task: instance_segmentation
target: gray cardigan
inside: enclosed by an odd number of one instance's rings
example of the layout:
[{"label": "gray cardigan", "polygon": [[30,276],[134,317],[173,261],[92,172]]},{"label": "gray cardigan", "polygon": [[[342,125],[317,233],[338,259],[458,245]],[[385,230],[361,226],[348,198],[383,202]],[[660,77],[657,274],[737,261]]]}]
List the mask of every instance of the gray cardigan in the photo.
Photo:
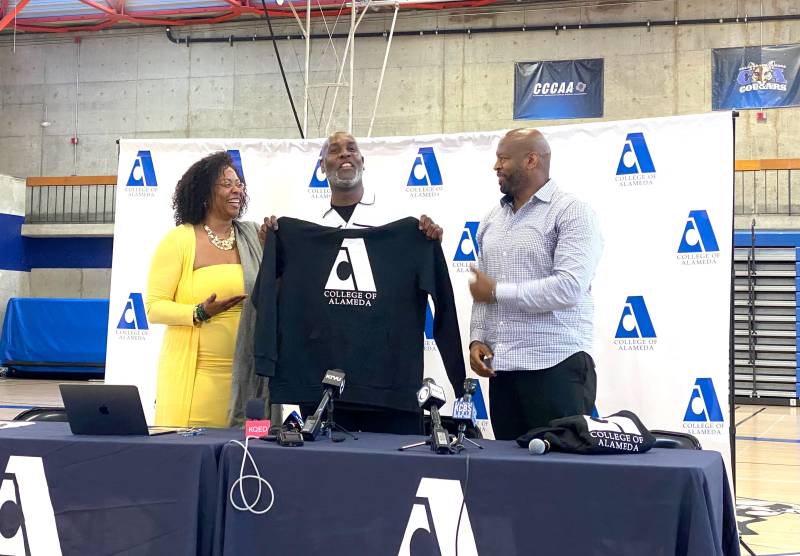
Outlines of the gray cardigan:
[{"label": "gray cardigan", "polygon": [[[268,379],[257,375],[254,369],[253,338],[256,316],[256,310],[249,296],[243,302],[233,360],[231,391],[228,415],[229,427],[240,427],[244,421],[246,404],[251,399],[258,398],[265,401],[265,418],[269,418],[269,402]],[[251,295],[261,263],[263,248],[258,238],[258,223],[233,221],[236,231],[236,243],[244,275],[245,293]]]}]

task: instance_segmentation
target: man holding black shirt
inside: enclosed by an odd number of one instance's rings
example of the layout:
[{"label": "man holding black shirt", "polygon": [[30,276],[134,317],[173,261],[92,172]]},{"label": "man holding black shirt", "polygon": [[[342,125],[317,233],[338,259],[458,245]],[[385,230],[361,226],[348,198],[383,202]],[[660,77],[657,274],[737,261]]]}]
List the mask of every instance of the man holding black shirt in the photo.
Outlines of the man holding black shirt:
[{"label": "man holding black shirt", "polygon": [[[369,228],[379,226],[398,220],[406,215],[398,214],[393,207],[378,202],[374,191],[363,185],[364,158],[354,137],[347,132],[337,131],[327,138],[321,150],[321,167],[326,175],[331,191],[330,206],[319,216],[306,219],[322,226],[346,229]],[[408,434],[422,433],[420,413],[364,404],[338,402],[335,421],[346,428],[354,430]],[[425,215],[419,217],[419,228],[429,240],[441,241],[443,230]],[[265,239],[267,229],[279,230],[277,217],[265,218],[259,234]],[[301,413],[307,415],[313,412],[316,406],[311,404],[300,404]]]}]

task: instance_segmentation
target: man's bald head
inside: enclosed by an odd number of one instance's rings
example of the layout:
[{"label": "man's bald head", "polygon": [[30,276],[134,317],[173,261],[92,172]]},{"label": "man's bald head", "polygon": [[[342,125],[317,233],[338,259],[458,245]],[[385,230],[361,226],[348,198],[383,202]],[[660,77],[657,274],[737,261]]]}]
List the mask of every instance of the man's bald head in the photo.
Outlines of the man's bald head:
[{"label": "man's bald head", "polygon": [[500,141],[497,148],[497,158],[494,168],[497,174],[501,192],[505,195],[510,195],[515,198],[527,198],[549,180],[550,157],[551,153],[549,144],[541,132],[535,129],[525,128],[510,130]]},{"label": "man's bald head", "polygon": [[545,137],[538,129],[530,128],[518,128],[508,132],[503,140],[508,141],[514,150],[522,154],[534,153],[539,156],[540,162],[539,167],[549,175],[550,156],[551,152],[549,144]]}]

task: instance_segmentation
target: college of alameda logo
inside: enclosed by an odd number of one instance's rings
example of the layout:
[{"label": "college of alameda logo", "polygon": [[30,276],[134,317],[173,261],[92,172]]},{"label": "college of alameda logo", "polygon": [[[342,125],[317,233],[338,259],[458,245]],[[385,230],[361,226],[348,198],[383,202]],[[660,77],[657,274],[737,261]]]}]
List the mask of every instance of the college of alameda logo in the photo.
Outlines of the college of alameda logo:
[{"label": "college of alameda logo", "polygon": [[407,190],[411,198],[430,198],[439,196],[443,188],[443,181],[439,165],[433,147],[420,147],[418,151],[417,155],[412,165],[407,184]]},{"label": "college of alameda logo", "polygon": [[452,267],[454,271],[460,273],[469,272],[472,265],[476,264],[479,251],[477,235],[478,237],[479,221],[466,221],[455,251],[452,261]]},{"label": "college of alameda logo", "polygon": [[706,210],[691,210],[688,216],[678,249],[677,259],[682,266],[718,264],[720,256],[720,251],[710,219]]},{"label": "college of alameda logo", "polygon": [[344,238],[338,251],[325,286],[324,296],[329,299],[328,303],[334,305],[371,306],[377,300],[377,293],[373,275],[365,243],[363,238]]},{"label": "college of alameda logo", "polygon": [[656,332],[643,296],[628,296],[622,311],[615,336],[614,344],[619,351],[653,351],[657,341]]},{"label": "college of alameda logo", "polygon": [[149,326],[146,314],[142,293],[138,292],[131,292],[126,301],[122,311],[115,331],[117,337],[124,340],[137,341],[142,341],[146,339],[149,332]]},{"label": "college of alameda logo", "polygon": [[158,186],[155,169],[150,150],[140,150],[134,159],[125,188],[126,192],[129,197],[154,197]]},{"label": "college of alameda logo", "polygon": [[312,199],[326,199],[330,198],[331,193],[328,180],[321,165],[322,160],[321,156],[318,157],[307,188],[309,195]]},{"label": "college of alameda logo", "polygon": [[646,186],[655,183],[656,169],[644,133],[640,132],[635,132],[627,134],[617,166],[616,177],[617,183],[622,186]]},{"label": "college of alameda logo", "polygon": [[683,427],[689,432],[696,435],[721,435],[724,428],[724,419],[722,411],[712,378],[708,377],[697,378],[693,387],[685,413]]}]

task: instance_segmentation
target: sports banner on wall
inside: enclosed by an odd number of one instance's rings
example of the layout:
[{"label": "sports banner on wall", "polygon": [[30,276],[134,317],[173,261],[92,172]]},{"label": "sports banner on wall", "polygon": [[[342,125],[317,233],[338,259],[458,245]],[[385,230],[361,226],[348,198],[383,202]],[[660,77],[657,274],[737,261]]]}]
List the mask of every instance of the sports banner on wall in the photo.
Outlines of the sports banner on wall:
[{"label": "sports banner on wall", "polygon": [[[595,304],[595,358],[598,378],[597,413],[607,416],[625,408],[636,413],[649,428],[692,432],[706,448],[721,451],[729,465],[729,335],[732,232],[733,129],[730,112],[702,115],[542,127],[552,149],[551,175],[558,185],[590,203],[598,215],[605,247],[592,287]],[[160,239],[174,226],[171,201],[176,181],[193,162],[216,150],[229,150],[240,164],[251,197],[244,220],[260,221],[270,215],[315,218],[329,206],[329,188],[317,168],[322,140],[266,140],[134,139],[121,141],[109,317],[106,381],[138,385],[149,417],[153,415],[156,369],[164,326],[148,323],[143,301],[151,257]],[[429,215],[444,229],[443,248],[454,289],[467,369],[471,305],[468,283],[478,247],[475,239],[483,218],[501,197],[493,168],[497,143],[505,132],[493,132],[363,139],[359,145],[368,162],[363,181],[384,207],[399,217]],[[425,373],[447,389],[448,404],[442,411],[448,415],[453,397],[431,332],[435,311],[431,305],[426,328],[419,336],[425,350]],[[482,378],[476,400],[484,434],[490,437],[488,381]]]},{"label": "sports banner on wall", "polygon": [[514,90],[514,119],[565,119],[603,117],[603,59],[581,59],[579,60],[523,62],[515,63]]},{"label": "sports banner on wall", "polygon": [[760,46],[712,49],[712,110],[749,109],[794,106],[800,105],[800,44]]}]

